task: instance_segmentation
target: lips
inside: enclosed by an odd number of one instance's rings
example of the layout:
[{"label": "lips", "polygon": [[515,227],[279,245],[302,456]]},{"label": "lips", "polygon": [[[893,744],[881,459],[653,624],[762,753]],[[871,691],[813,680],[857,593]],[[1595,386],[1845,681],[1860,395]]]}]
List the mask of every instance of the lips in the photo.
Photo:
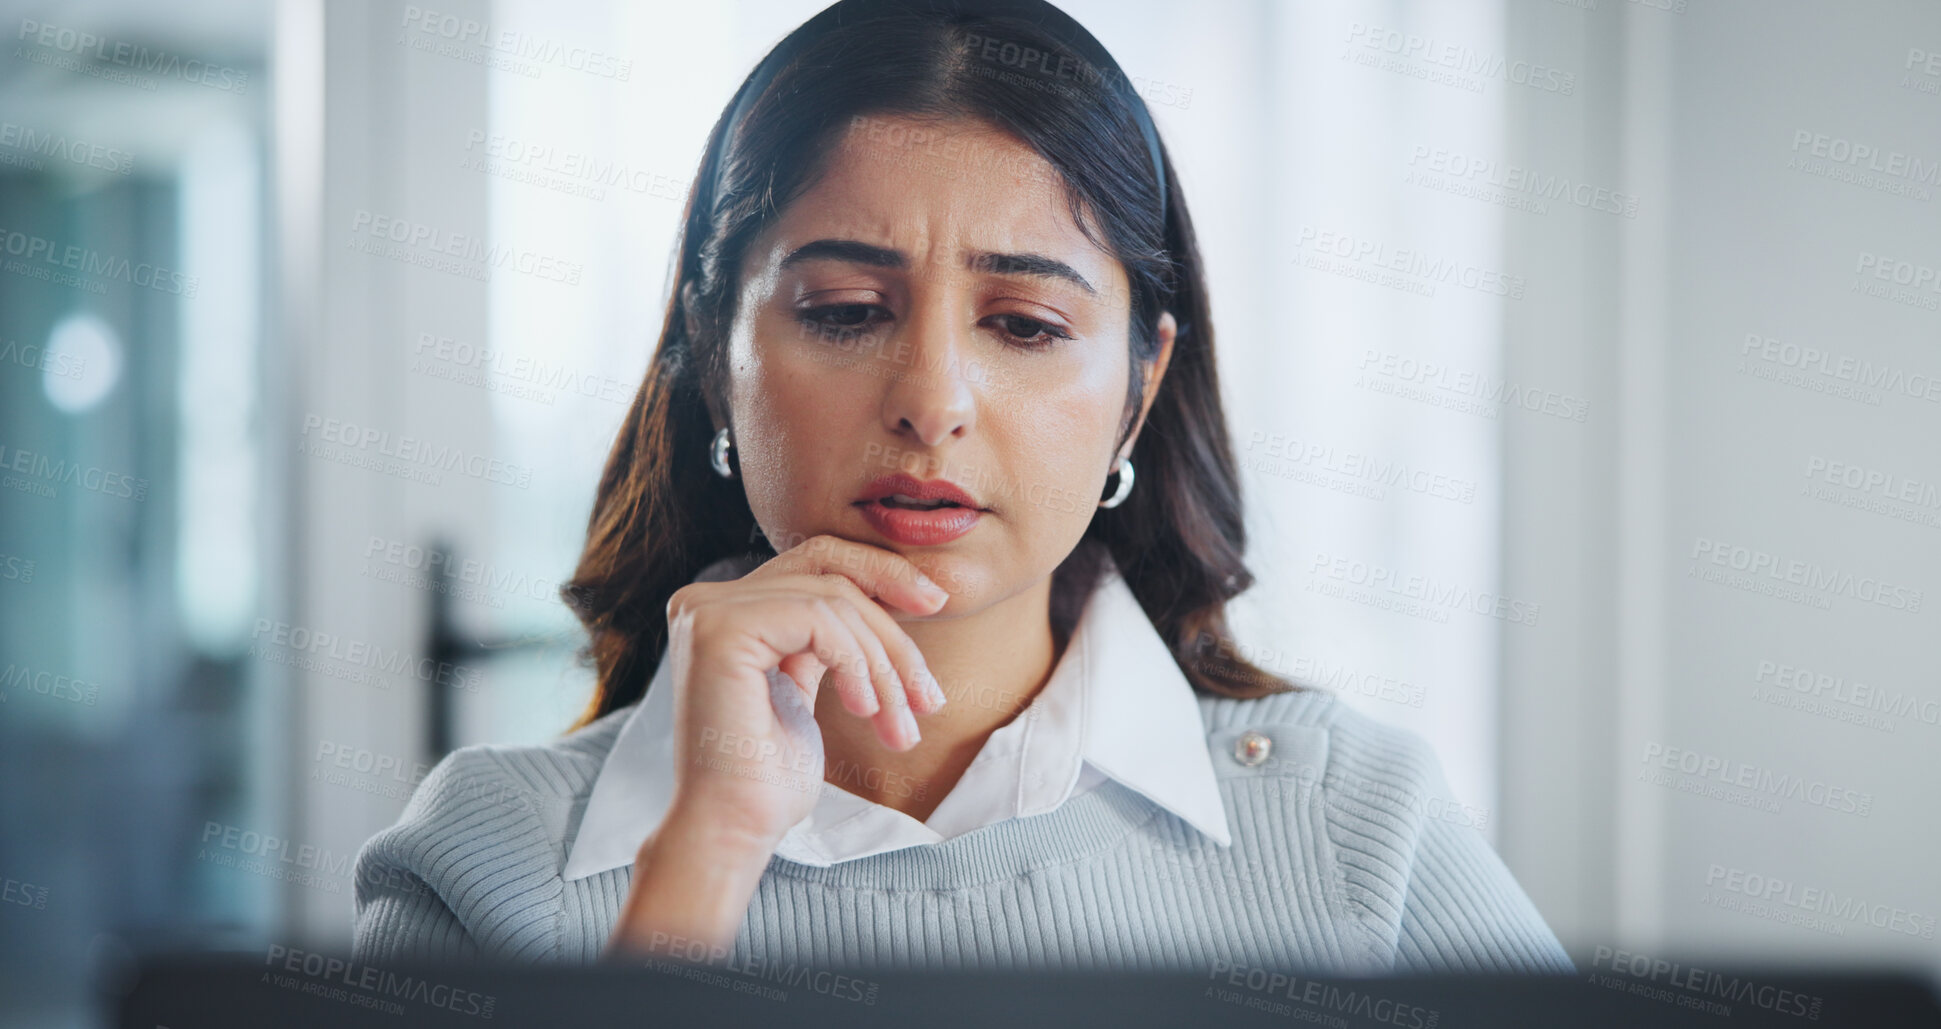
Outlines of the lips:
[{"label": "lips", "polygon": [[975,527],[985,511],[968,493],[946,480],[919,480],[899,472],[870,482],[854,502],[866,520],[880,533],[894,542],[917,546],[940,544],[961,537]]}]

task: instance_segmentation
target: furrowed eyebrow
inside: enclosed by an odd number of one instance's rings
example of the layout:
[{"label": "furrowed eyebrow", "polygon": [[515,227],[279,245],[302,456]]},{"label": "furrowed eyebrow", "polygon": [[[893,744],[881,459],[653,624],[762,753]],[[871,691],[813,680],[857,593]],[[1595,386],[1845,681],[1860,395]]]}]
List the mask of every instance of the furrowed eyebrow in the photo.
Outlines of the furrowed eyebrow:
[{"label": "furrowed eyebrow", "polygon": [[1062,279],[1073,283],[1092,295],[1097,295],[1097,289],[1074,269],[1064,262],[1038,254],[1012,254],[975,252],[967,257],[966,266],[973,270],[1009,275],[1021,275]]},{"label": "furrowed eyebrow", "polygon": [[[911,263],[901,251],[853,240],[837,239],[819,239],[796,248],[787,254],[779,265],[783,268],[814,260],[833,260],[885,269],[904,269]],[[1076,285],[1092,295],[1097,295],[1097,289],[1077,271],[1064,262],[1039,254],[994,253],[978,251],[967,255],[965,262],[967,269],[1005,275],[1019,275],[1061,279]]]}]

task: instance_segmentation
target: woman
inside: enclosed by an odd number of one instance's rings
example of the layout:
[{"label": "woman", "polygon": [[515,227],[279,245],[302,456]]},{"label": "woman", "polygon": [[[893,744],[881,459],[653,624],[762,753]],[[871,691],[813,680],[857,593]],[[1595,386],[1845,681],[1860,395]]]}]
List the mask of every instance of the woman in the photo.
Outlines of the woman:
[{"label": "woman", "polygon": [[1224,603],[1250,586],[1237,475],[1220,403],[1203,271],[1183,196],[1143,105],[1099,44],[1049,4],[844,1],[799,28],[759,65],[715,128],[688,206],[675,289],[654,358],[604,470],[576,578],[562,591],[589,631],[598,692],[578,729],[547,747],[466,747],[437,765],[400,819],[359,855],[357,941],[360,954],[582,961],[651,955],[776,967],[856,965],[1206,967],[1275,965],[1344,971],[1572,968],[1555,938],[1474,826],[1461,823],[1426,744],[1239,659],[1225,625]]}]

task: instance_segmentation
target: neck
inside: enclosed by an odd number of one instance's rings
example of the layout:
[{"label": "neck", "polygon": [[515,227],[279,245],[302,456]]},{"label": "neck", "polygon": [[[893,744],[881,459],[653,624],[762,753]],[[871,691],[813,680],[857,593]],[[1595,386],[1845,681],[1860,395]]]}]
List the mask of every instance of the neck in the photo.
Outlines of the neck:
[{"label": "neck", "polygon": [[815,715],[823,733],[827,783],[925,821],[980,752],[991,733],[1009,723],[1031,703],[1049,679],[1061,653],[1054,641],[1050,616],[1051,576],[1031,588],[972,614],[937,621],[898,621],[916,644],[949,701],[937,714],[917,716],[922,740],[907,753],[886,750],[869,723],[843,711],[834,689],[819,689]]}]

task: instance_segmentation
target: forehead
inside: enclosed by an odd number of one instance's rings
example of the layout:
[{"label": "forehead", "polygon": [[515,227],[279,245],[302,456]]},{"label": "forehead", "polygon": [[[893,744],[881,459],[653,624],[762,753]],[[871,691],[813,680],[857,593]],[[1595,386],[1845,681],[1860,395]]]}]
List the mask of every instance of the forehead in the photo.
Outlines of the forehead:
[{"label": "forehead", "polygon": [[818,180],[796,199],[757,244],[765,258],[815,238],[855,239],[905,250],[916,264],[958,264],[957,256],[970,251],[1043,254],[1071,265],[1102,292],[1123,287],[1124,274],[1113,257],[1089,241],[1072,218],[1063,180],[1056,168],[1024,142],[985,123],[967,120],[928,120],[891,116],[858,116],[837,136]]}]

